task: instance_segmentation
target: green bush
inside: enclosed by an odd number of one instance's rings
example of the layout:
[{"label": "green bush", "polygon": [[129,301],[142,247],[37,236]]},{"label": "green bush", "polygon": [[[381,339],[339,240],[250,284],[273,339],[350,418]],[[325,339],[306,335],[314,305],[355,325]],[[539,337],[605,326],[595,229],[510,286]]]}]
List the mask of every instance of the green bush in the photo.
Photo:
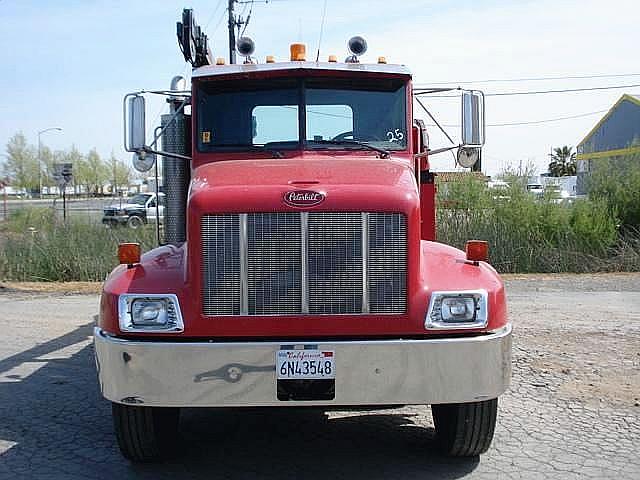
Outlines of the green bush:
[{"label": "green bush", "polygon": [[640,154],[608,159],[595,160],[595,168],[588,181],[588,189],[590,198],[604,202],[607,206],[611,215],[618,217],[624,230],[630,229],[632,230],[640,228]]},{"label": "green bush", "polygon": [[85,221],[71,217],[65,225],[55,218],[51,210],[44,208],[25,208],[14,212],[3,225],[0,234],[0,279],[22,281],[102,281],[117,264],[117,245],[124,241],[140,242],[144,251],[153,248],[155,244],[155,231],[152,225],[135,230],[120,228],[109,229],[100,224]]},{"label": "green bush", "polygon": [[616,218],[612,216],[607,204],[601,200],[578,200],[572,203],[560,202],[552,198],[536,198],[525,190],[526,181],[519,177],[506,178],[510,188],[498,190],[488,189],[481,180],[470,178],[455,185],[449,185],[438,197],[439,208],[437,224],[439,241],[462,248],[470,238],[489,241],[491,262],[499,271],[513,273],[538,272],[584,272],[628,269],[637,271],[637,242],[631,241],[621,242],[616,229]]}]

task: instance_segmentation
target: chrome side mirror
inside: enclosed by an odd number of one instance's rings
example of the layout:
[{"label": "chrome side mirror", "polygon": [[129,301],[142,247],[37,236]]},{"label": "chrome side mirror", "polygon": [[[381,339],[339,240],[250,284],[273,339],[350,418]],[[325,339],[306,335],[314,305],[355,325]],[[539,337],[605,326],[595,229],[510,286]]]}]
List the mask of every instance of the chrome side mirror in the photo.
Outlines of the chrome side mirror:
[{"label": "chrome side mirror", "polygon": [[130,96],[125,97],[125,121],[126,125],[125,144],[125,150],[129,152],[138,152],[145,147],[146,132],[145,131],[145,98],[141,95],[134,94]]},{"label": "chrome side mirror", "polygon": [[462,92],[462,124],[461,139],[462,147],[474,147],[479,148],[483,146],[485,142],[485,126],[484,103],[484,96],[483,92],[476,90],[466,90]]}]

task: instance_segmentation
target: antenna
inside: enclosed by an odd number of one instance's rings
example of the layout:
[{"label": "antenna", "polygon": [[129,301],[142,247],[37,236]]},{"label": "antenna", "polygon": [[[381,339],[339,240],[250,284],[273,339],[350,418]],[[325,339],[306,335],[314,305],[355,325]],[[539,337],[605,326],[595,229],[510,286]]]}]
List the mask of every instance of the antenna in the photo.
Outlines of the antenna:
[{"label": "antenna", "polygon": [[316,62],[320,61],[319,60],[321,43],[322,41],[324,25],[326,16],[327,4],[327,0],[324,0],[323,10],[320,29],[318,45],[317,51]]}]

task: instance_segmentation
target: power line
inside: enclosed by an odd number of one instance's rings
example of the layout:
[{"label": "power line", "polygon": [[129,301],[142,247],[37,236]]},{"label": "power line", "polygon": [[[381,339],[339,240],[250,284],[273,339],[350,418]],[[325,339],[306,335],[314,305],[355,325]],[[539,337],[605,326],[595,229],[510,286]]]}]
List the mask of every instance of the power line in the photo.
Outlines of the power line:
[{"label": "power line", "polygon": [[213,19],[215,15],[218,11],[221,6],[222,6],[223,2],[223,0],[219,0],[206,23],[205,24],[203,28],[203,30],[207,30],[206,29],[209,25]]},{"label": "power line", "polygon": [[[533,95],[581,92],[592,91],[596,91],[616,89],[633,88],[640,87],[640,84],[629,84],[625,85],[617,85],[597,87],[591,87],[567,89],[544,90],[528,91],[496,92],[484,94],[486,97],[497,96],[510,96]],[[457,98],[457,95],[432,95],[429,93],[430,89],[424,88],[417,88],[415,94],[415,95],[428,96],[431,98]],[[420,92],[420,90],[427,90],[424,92]]]},{"label": "power line", "polygon": [[250,4],[249,12],[246,21],[244,22],[244,26],[242,32],[241,34],[240,32],[240,37],[244,36],[244,34],[250,21],[253,8],[254,4],[254,1],[252,0]]},{"label": "power line", "polygon": [[625,73],[623,74],[602,74],[580,75],[554,76],[519,78],[493,79],[458,81],[448,81],[430,82],[429,85],[445,85],[465,83],[466,84],[491,83],[525,82],[532,81],[568,80],[583,79],[610,78],[630,77],[635,76],[640,76],[640,73]]},{"label": "power line", "polygon": [[[590,116],[604,113],[608,111],[608,109],[591,112],[573,115],[568,116],[556,117],[546,119],[529,121],[524,121],[510,122],[487,124],[487,127],[500,127],[511,126],[532,125],[549,123],[553,122],[586,117]],[[441,126],[446,127],[460,127],[460,124],[441,124]],[[428,125],[436,127],[438,125],[433,124]]]},{"label": "power line", "polygon": [[504,96],[527,95],[547,94],[556,93],[568,93],[575,92],[592,91],[605,90],[627,88],[631,88],[640,87],[640,84],[632,84],[628,85],[608,86],[600,87],[596,87],[580,88],[570,89],[548,90],[535,91],[515,92],[501,92],[488,94],[485,96]]},{"label": "power line", "polygon": [[604,113],[608,111],[608,109],[602,110],[580,114],[568,116],[558,117],[542,120],[531,121],[513,122],[503,123],[489,124],[486,126],[494,127],[509,126],[526,125],[530,125],[548,123],[558,121],[580,118],[595,115]]},{"label": "power line", "polygon": [[225,17],[225,15],[227,11],[226,7],[225,9],[223,9],[219,18],[210,35],[212,36],[216,33],[222,22]]}]

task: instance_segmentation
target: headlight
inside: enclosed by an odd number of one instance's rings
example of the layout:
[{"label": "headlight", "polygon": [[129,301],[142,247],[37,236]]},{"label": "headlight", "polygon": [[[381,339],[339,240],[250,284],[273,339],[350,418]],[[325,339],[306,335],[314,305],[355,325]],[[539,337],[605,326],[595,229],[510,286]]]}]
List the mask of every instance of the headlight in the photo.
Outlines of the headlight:
[{"label": "headlight", "polygon": [[171,294],[125,294],[119,296],[119,326],[122,331],[134,332],[139,331],[160,333],[161,332],[182,332],[184,329],[183,319],[181,314],[177,297]]},{"label": "headlight", "polygon": [[486,327],[488,320],[488,296],[486,290],[475,290],[473,291],[439,291],[433,292],[431,298],[425,322],[425,328],[430,329],[459,329],[482,328]]}]

